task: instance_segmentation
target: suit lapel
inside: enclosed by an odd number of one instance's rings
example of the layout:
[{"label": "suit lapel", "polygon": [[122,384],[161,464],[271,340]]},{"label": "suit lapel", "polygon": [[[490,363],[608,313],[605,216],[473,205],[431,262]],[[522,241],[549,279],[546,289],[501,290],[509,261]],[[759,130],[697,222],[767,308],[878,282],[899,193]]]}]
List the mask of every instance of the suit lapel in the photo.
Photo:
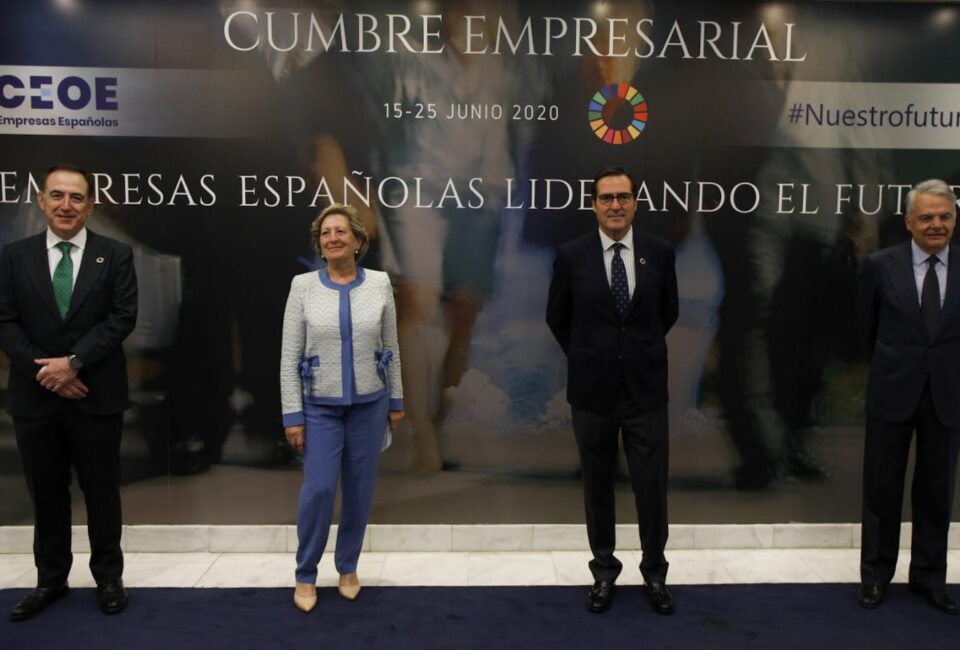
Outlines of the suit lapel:
[{"label": "suit lapel", "polygon": [[951,245],[949,254],[947,270],[947,282],[943,308],[940,319],[938,324],[937,333],[948,323],[960,314],[960,250],[957,246]]},{"label": "suit lapel", "polygon": [[65,320],[69,320],[72,315],[76,312],[83,303],[95,281],[105,266],[106,250],[103,240],[88,229],[87,234],[87,242],[82,255],[79,272],[72,293],[70,306]]},{"label": "suit lapel", "polygon": [[644,294],[649,276],[647,272],[647,261],[646,256],[641,249],[642,247],[642,239],[635,229],[633,232],[633,248],[634,264],[635,284],[633,293],[627,315],[628,319],[633,314],[640,302],[640,297]]},{"label": "suit lapel", "polygon": [[613,315],[617,313],[616,305],[607,275],[605,265],[603,245],[598,230],[586,238],[584,251],[589,273],[597,287],[598,291],[603,295]]},{"label": "suit lapel", "polygon": [[925,338],[929,336],[921,311],[919,299],[917,292],[910,242],[908,241],[892,253],[893,261],[889,270],[891,281],[898,299],[903,306],[905,312],[909,317],[910,321],[921,335]]},{"label": "suit lapel", "polygon": [[54,315],[59,319],[61,318],[54,294],[50,272],[48,252],[46,246],[46,230],[31,240],[25,262],[27,272],[38,294]]}]

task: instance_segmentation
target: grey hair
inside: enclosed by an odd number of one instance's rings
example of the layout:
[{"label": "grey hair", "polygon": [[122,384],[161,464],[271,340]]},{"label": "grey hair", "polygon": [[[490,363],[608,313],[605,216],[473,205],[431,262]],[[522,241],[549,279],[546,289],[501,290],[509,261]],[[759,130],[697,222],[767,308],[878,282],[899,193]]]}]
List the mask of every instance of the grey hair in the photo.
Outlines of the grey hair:
[{"label": "grey hair", "polygon": [[950,199],[953,204],[956,205],[957,197],[951,186],[944,181],[939,179],[929,179],[919,183],[908,192],[906,200],[906,215],[910,215],[914,210],[917,198],[921,194],[925,194],[937,196]]}]

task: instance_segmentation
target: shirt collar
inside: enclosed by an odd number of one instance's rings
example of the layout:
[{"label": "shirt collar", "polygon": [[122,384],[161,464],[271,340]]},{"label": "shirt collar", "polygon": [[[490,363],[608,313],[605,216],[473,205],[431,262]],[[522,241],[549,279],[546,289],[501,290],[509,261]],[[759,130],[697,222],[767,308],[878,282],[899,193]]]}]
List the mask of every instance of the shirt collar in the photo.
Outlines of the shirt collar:
[{"label": "shirt collar", "polygon": [[[930,256],[931,255],[919,247],[915,240],[911,239],[912,262],[915,267],[926,263]],[[938,261],[946,268],[948,264],[949,252],[950,247],[948,243],[940,252],[936,254]]]},{"label": "shirt collar", "polygon": [[618,242],[609,237],[602,229],[598,228],[599,233],[603,250],[606,251],[615,244],[619,243],[623,245],[625,249],[632,250],[633,239],[632,232],[632,226],[631,226],[625,236]]},{"label": "shirt collar", "polygon": [[59,243],[63,241],[68,241],[82,251],[85,247],[87,239],[87,231],[85,225],[71,240],[64,240],[56,235],[48,227],[46,238],[46,245],[48,250],[54,247]]}]

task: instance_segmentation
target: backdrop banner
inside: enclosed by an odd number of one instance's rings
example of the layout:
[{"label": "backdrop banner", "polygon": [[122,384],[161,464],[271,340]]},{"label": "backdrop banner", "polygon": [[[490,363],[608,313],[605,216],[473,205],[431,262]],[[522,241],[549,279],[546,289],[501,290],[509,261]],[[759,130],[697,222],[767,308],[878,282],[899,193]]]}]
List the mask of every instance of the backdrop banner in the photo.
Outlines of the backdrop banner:
[{"label": "backdrop banner", "polygon": [[[636,227],[665,237],[676,245],[681,317],[669,335],[672,514],[674,522],[858,521],[866,359],[854,312],[857,270],[864,255],[909,237],[903,224],[905,192],[918,181],[935,176],[960,186],[960,7],[952,3],[431,0],[219,0],[174,1],[10,0],[0,10],[0,244],[42,231],[46,222],[35,200],[42,172],[54,162],[72,162],[94,174],[96,206],[88,227],[135,246],[141,300],[138,328],[126,343],[133,387],[123,446],[125,519],[130,523],[293,523],[300,474],[298,460],[282,438],[278,373],[281,320],[291,277],[321,266],[309,238],[309,223],[331,201],[356,206],[373,241],[364,266],[389,271],[396,291],[407,419],[384,455],[372,522],[582,522],[576,451],[566,397],[565,357],[543,321],[556,245],[596,228],[589,187],[597,169],[612,164],[628,167],[638,181]],[[8,497],[0,507],[0,524],[29,524],[31,513],[9,417],[0,418],[0,480]]]}]

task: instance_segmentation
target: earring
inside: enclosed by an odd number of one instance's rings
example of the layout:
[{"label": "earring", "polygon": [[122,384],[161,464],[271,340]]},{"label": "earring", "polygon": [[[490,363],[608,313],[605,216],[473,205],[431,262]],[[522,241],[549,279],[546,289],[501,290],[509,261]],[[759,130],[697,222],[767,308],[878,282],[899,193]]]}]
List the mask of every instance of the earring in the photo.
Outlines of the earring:
[{"label": "earring", "polygon": [[358,257],[359,251],[357,248],[354,252],[354,255]]}]

